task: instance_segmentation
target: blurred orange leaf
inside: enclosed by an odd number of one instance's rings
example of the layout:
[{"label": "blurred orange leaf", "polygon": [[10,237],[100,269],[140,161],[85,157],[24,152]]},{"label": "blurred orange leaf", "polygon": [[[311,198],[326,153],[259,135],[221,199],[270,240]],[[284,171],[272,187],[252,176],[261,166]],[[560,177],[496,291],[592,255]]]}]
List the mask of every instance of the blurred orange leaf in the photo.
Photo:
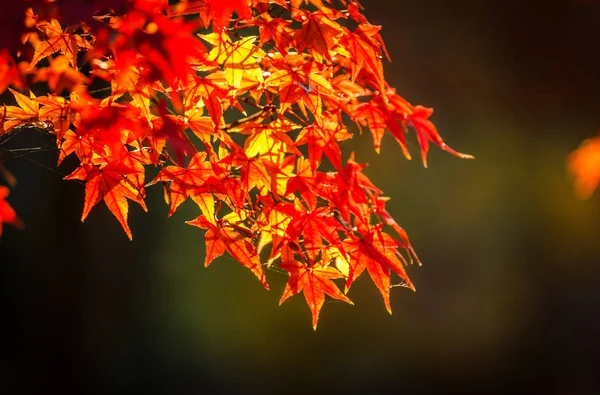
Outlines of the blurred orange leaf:
[{"label": "blurred orange leaf", "polygon": [[575,178],[575,189],[578,196],[583,199],[589,198],[594,192],[600,182],[600,137],[596,137],[584,141],[577,150],[570,154],[568,158],[568,169]]}]

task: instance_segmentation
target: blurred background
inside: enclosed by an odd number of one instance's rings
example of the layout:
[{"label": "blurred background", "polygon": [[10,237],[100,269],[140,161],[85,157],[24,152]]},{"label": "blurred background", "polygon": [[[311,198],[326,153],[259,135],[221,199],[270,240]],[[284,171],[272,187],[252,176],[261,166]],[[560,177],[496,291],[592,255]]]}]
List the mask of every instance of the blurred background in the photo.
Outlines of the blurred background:
[{"label": "blurred background", "polygon": [[[582,0],[530,1],[362,1],[370,22],[384,26],[382,33],[393,61],[385,66],[388,80],[410,102],[435,107],[434,122],[451,148],[477,156],[475,161],[462,160],[431,147],[428,170],[419,163],[417,141],[411,135],[414,161],[406,161],[394,140],[386,135],[380,155],[374,153],[369,133],[343,145],[346,157],[355,150],[358,161],[371,163],[365,173],[390,197],[389,210],[408,232],[424,266],[408,268],[418,292],[395,287],[392,291],[393,316],[388,315],[376,287],[365,276],[349,292],[356,306],[327,300],[316,332],[312,331],[309,309],[300,295],[277,307],[286,277],[268,271],[272,291],[266,292],[252,274],[227,256],[204,269],[202,232],[183,223],[199,214],[193,204],[185,203],[169,221],[160,186],[148,188],[148,215],[133,205],[129,217],[135,240],[131,243],[103,203],[97,206],[83,225],[80,221],[84,187],[23,158],[6,162],[19,181],[9,200],[27,225],[23,232],[6,226],[0,242],[0,394],[33,394],[53,392],[91,394],[306,393],[389,393],[422,394],[455,392],[577,394],[600,393],[600,337],[600,192],[585,202],[577,199],[565,167],[565,157],[587,137],[596,136],[600,127],[600,96],[599,49],[600,3]],[[56,155],[48,152],[34,158],[51,166]]]}]

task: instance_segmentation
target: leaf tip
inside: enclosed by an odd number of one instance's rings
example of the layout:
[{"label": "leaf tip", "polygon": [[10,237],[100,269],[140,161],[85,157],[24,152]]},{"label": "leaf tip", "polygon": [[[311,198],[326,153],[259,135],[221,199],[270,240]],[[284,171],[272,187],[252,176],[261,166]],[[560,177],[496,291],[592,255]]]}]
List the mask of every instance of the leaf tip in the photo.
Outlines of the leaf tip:
[{"label": "leaf tip", "polygon": [[392,315],[392,311],[390,302],[389,297],[389,293],[385,296],[384,297],[384,302],[387,312],[391,315]]},{"label": "leaf tip", "polygon": [[132,233],[128,226],[123,226],[125,232],[130,241],[132,241]]}]

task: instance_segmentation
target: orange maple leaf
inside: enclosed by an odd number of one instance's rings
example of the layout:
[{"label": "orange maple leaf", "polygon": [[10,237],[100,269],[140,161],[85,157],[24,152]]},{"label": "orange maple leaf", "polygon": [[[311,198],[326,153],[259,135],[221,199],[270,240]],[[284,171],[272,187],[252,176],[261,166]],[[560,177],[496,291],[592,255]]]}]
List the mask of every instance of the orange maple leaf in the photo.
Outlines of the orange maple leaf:
[{"label": "orange maple leaf", "polygon": [[65,33],[62,28],[58,20],[52,19],[49,21],[43,21],[37,24],[37,28],[45,34],[46,39],[38,42],[35,48],[35,52],[29,66],[30,70],[40,61],[48,56],[57,52],[61,53],[66,57],[73,68],[77,70],[77,55],[80,49],[87,49],[92,46],[78,34]]},{"label": "orange maple leaf", "polygon": [[31,91],[30,94],[30,98],[9,88],[10,92],[13,94],[18,106],[4,106],[0,123],[0,135],[8,132],[12,129],[16,127],[34,122],[38,120],[39,110],[39,104],[35,101],[36,97]]},{"label": "orange maple leaf", "polygon": [[575,178],[575,187],[577,195],[583,199],[589,198],[594,192],[600,182],[600,137],[585,140],[578,149],[571,153],[568,159],[568,168]]}]

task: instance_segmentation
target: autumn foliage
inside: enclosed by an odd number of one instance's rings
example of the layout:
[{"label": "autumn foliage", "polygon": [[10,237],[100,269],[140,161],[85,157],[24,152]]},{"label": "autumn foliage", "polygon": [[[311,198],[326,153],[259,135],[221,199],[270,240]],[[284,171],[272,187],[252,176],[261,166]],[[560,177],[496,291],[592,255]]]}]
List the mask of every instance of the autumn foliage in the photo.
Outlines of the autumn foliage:
[{"label": "autumn foliage", "polygon": [[[362,171],[366,165],[341,151],[340,142],[351,138],[350,123],[371,132],[377,152],[386,131],[393,136],[408,159],[407,137],[416,136],[424,166],[430,142],[459,157],[471,158],[446,146],[430,119],[433,110],[407,102],[385,81],[382,59],[388,57],[378,26],[369,24],[358,1],[337,0],[193,0],[176,2],[165,0],[56,1],[28,0],[4,22],[11,24],[13,36],[3,38],[0,54],[0,91],[10,89],[15,103],[2,106],[0,137],[36,128],[54,137],[58,152],[58,166],[69,155],[77,156],[79,166],[64,178],[85,183],[82,222],[100,201],[105,203],[131,239],[128,216],[131,201],[146,210],[146,187],[164,187],[170,216],[189,198],[198,206],[199,216],[187,223],[203,230],[206,247],[205,266],[226,253],[250,270],[265,288],[269,288],[264,269],[288,272],[289,279],[280,302],[302,291],[311,310],[315,329],[326,295],[352,304],[346,293],[357,278],[366,270],[381,294],[390,313],[391,275],[400,277],[396,282],[415,290],[404,268],[409,262],[418,261],[406,233],[386,210],[387,199]],[[17,218],[4,199],[9,191],[0,188],[0,221],[17,224]],[[158,170],[150,180],[145,173],[153,168]],[[337,279],[345,283],[343,292],[338,288]]]}]

